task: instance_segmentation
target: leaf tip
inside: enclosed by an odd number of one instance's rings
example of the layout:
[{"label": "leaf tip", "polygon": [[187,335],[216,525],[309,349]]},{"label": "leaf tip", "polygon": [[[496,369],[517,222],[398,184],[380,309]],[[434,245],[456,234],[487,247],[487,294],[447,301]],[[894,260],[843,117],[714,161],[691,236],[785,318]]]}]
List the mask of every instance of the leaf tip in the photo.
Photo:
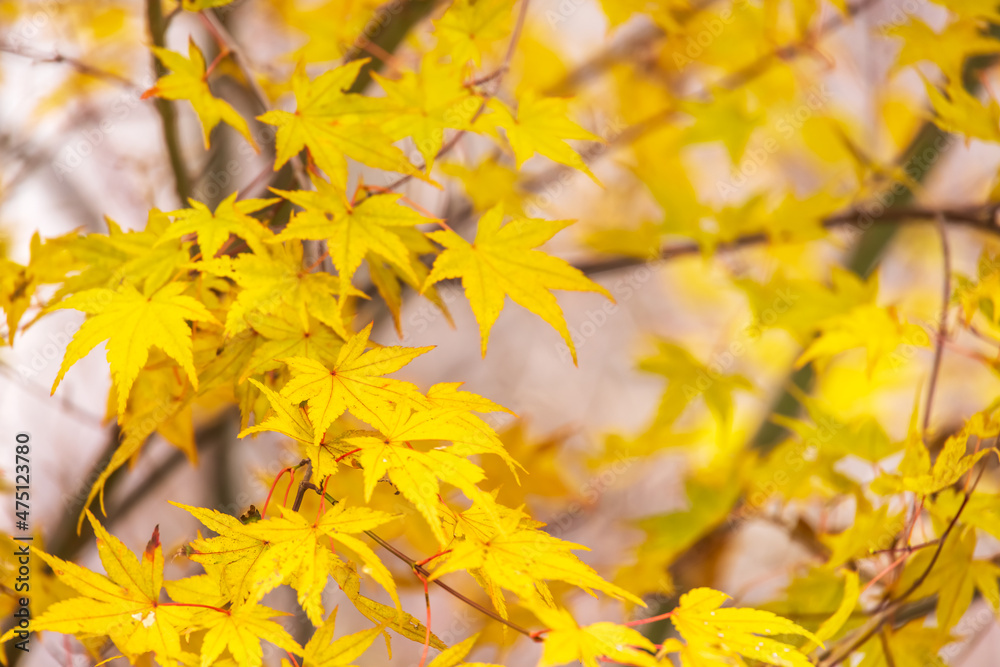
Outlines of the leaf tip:
[{"label": "leaf tip", "polygon": [[155,552],[161,546],[159,530],[159,525],[157,524],[154,528],[151,537],[146,546],[144,552],[144,557],[148,557],[152,561],[155,557]]}]

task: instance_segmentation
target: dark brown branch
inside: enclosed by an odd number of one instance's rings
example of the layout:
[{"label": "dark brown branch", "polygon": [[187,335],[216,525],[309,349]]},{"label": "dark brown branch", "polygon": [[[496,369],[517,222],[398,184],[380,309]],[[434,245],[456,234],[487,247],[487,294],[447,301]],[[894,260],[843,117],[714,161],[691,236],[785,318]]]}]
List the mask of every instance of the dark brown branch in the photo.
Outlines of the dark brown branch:
[{"label": "dark brown branch", "polygon": [[362,93],[372,79],[372,73],[380,70],[383,65],[389,65],[382,59],[387,56],[392,56],[412,29],[428,16],[439,5],[444,4],[444,0],[390,0],[376,9],[370,23],[363,30],[361,35],[356,39],[353,47],[342,60],[346,63],[370,54],[376,56],[362,68],[357,78],[347,92]]},{"label": "dark brown branch", "polygon": [[[180,144],[180,137],[175,107],[172,101],[157,97],[152,101],[160,118],[169,159],[175,182],[175,190],[181,205],[185,206],[191,190],[191,186]],[[146,0],[147,23],[152,44],[165,49],[165,35],[167,23],[162,12],[161,0]],[[167,70],[155,56],[151,56],[155,73],[158,78],[167,74]]]},{"label": "dark brown branch", "polygon": [[[856,209],[831,216],[822,221],[823,227],[831,230],[857,224],[869,216],[873,224],[883,225],[922,222],[943,218],[947,224],[967,227],[1000,236],[1000,229],[992,219],[997,207],[992,204],[976,208],[934,209],[919,207],[899,207],[886,210],[876,218],[862,210]],[[634,257],[620,257],[580,264],[576,267],[589,276],[648,263],[649,259]],[[765,243],[773,240],[765,231],[742,236],[717,245],[717,251],[727,252]],[[702,247],[695,243],[683,243],[664,248],[653,260],[669,260],[701,253]]]},{"label": "dark brown branch", "polygon": [[[144,500],[151,492],[171,475],[175,470],[188,461],[187,455],[179,449],[174,449],[166,460],[157,466],[145,477],[136,484],[134,489],[118,502],[115,503],[116,509],[109,512],[105,527],[109,526],[127,515],[130,510]],[[216,421],[197,431],[195,438],[200,453],[204,453],[222,442],[221,431],[226,428],[226,420],[230,417],[226,417]]]},{"label": "dark brown branch", "polygon": [[316,488],[310,481],[312,473],[312,464],[308,459],[304,459],[305,463],[305,472],[302,479],[299,484],[291,509],[294,513],[299,510],[304,499],[305,492],[311,488],[315,490]]},{"label": "dark brown branch", "polygon": [[[119,444],[120,430],[114,426],[105,449],[95,462],[73,497],[73,501],[60,516],[59,522],[48,542],[50,553],[72,561],[82,548],[90,542],[92,535],[88,524],[84,523],[84,530],[77,534],[76,525],[91,486],[110,461]],[[109,501],[109,508],[104,524],[107,529],[125,517],[178,468],[188,460],[186,453],[175,449],[163,463],[154,467],[145,477],[138,481],[130,492],[118,501]],[[221,441],[232,420],[239,418],[233,410],[227,410],[196,430],[195,439],[202,453]],[[110,476],[106,486],[106,496],[110,496],[112,490],[124,477],[125,468],[121,468]]]},{"label": "dark brown branch", "polygon": [[68,503],[46,544],[48,552],[67,560],[72,560],[82,545],[88,542],[91,537],[84,531],[76,531],[78,518],[86,508],[86,500],[93,483],[110,462],[120,443],[121,431],[116,423],[111,429],[106,443],[77,490]]}]

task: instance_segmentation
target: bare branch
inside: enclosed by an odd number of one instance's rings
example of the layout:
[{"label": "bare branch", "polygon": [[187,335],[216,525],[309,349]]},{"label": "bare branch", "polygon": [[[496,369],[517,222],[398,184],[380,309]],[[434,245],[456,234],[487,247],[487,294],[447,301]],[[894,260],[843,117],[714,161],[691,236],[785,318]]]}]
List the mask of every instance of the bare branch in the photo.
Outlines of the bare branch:
[{"label": "bare branch", "polygon": [[40,64],[66,64],[84,75],[107,81],[125,89],[134,90],[140,87],[139,85],[128,78],[117,73],[94,66],[74,57],[64,55],[57,52],[48,54],[22,49],[0,42],[0,52],[6,53],[25,58]]},{"label": "bare branch", "polygon": [[[160,118],[170,163],[175,182],[175,190],[181,205],[186,205],[191,189],[191,185],[180,144],[180,137],[175,107],[172,101],[157,97],[153,99],[154,106]],[[147,25],[153,45],[165,49],[165,35],[167,23],[162,12],[161,0],[146,0]],[[155,56],[151,56],[155,73],[158,78],[167,74],[167,70]]]},{"label": "bare branch", "polygon": [[[861,207],[830,216],[822,221],[823,227],[831,230],[856,225],[870,217],[873,224],[884,225],[896,225],[930,221],[941,219],[947,224],[967,227],[990,234],[1000,236],[1000,230],[993,218],[996,208],[995,203],[982,206],[969,208],[939,209],[919,207],[899,207],[886,210],[878,218],[873,218]],[[619,257],[611,259],[580,264],[576,266],[588,276],[632,267],[647,263],[651,259],[635,257]],[[767,232],[758,232],[718,244],[717,251],[728,252],[773,241]],[[652,261],[669,260],[701,253],[702,247],[694,242],[673,245],[663,249]]]}]

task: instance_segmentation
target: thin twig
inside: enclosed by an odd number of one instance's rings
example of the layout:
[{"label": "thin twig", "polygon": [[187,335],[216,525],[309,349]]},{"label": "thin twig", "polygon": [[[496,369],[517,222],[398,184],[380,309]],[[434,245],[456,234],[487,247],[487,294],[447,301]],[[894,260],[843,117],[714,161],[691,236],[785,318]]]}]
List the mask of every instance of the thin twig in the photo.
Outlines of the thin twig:
[{"label": "thin twig", "polygon": [[[481,103],[469,121],[469,125],[473,124],[484,112],[490,100],[499,92],[504,76],[509,69],[512,57],[522,32],[530,0],[522,0],[520,10],[502,63],[496,71],[486,76],[485,80],[494,82],[492,90],[484,93]],[[468,131],[463,129],[458,131],[435,155],[435,161],[449,153],[459,142]],[[398,178],[385,187],[386,190],[395,190],[413,178],[412,172]],[[427,166],[426,162],[417,168],[417,171],[423,171]]]},{"label": "thin twig", "polygon": [[[968,227],[991,234],[1000,236],[1000,230],[985,213],[993,210],[993,204],[973,209],[937,209],[918,207],[900,207],[886,210],[879,216],[874,218],[861,207],[830,216],[822,221],[822,226],[827,229],[837,229],[857,224],[866,218],[872,218],[872,224],[907,224],[943,218],[948,224]],[[610,259],[578,264],[575,266],[586,274],[591,275],[638,266],[649,262],[648,258],[630,257],[619,257]],[[738,237],[730,241],[717,244],[717,252],[727,252],[764,243],[773,240],[765,231]],[[673,245],[663,249],[656,259],[665,260],[700,254],[703,249],[699,244],[693,242]]]},{"label": "thin twig", "polygon": [[984,332],[974,325],[970,324],[965,327],[965,330],[978,339],[985,343],[995,346],[1000,346],[1000,341]]},{"label": "thin twig", "polygon": [[945,340],[947,336],[947,320],[951,298],[951,266],[950,251],[944,216],[940,214],[937,218],[937,227],[941,242],[943,272],[941,309],[937,329],[938,336],[936,341],[923,416],[923,432],[926,436],[928,432],[932,414],[933,402],[941,367]]},{"label": "thin twig", "polygon": [[[191,189],[191,185],[180,144],[180,137],[174,103],[170,100],[157,97],[152,101],[160,118],[169,159],[175,182],[175,190],[181,206],[186,206]],[[147,24],[152,44],[161,48],[165,48],[166,21],[164,19],[160,0],[146,0],[146,8]],[[167,75],[166,69],[155,55],[151,56],[157,79]]]},{"label": "thin twig", "polygon": [[312,462],[305,458],[305,471],[303,478],[300,482],[296,495],[291,508],[291,511],[296,512],[299,510],[303,501],[305,493],[311,486],[310,481],[312,473]]},{"label": "thin twig", "polygon": [[986,468],[985,464],[980,469],[975,481],[972,485],[964,494],[963,501],[941,536],[936,549],[930,561],[927,566],[921,574],[906,590],[893,601],[893,605],[897,605],[905,600],[920,587],[929,575],[940,556],[947,540],[965,509]]},{"label": "thin twig", "polygon": [[[472,600],[448,585],[439,579],[429,579],[433,574],[416,560],[410,557],[370,530],[363,532],[370,538],[401,561],[407,564],[416,575],[426,577],[429,582],[433,583],[461,601],[487,616],[526,636],[531,637],[537,641],[541,640],[533,637],[532,632]],[[328,493],[323,492],[313,483],[299,489],[309,488],[318,493],[322,493],[329,502],[335,504],[339,501]]]},{"label": "thin twig", "polygon": [[87,63],[79,59],[59,53],[46,54],[22,49],[0,42],[0,52],[6,53],[28,59],[35,63],[43,64],[47,63],[68,65],[83,75],[107,81],[131,91],[141,87],[136,83],[122,75]]},{"label": "thin twig", "polygon": [[246,80],[248,88],[260,108],[261,112],[270,111],[270,106],[266,94],[258,82],[249,67],[249,62],[243,50],[233,37],[226,27],[212,11],[203,11],[199,15],[215,39],[221,51],[231,54],[235,63]]},{"label": "thin twig", "polygon": [[879,633],[883,652],[883,656],[886,663],[887,667],[896,667],[896,663],[891,650],[884,626]]},{"label": "thin twig", "polygon": [[[247,83],[248,89],[263,114],[270,111],[271,107],[267,96],[250,68],[249,61],[244,51],[225,26],[212,11],[205,11],[200,13],[201,18],[218,43],[221,51],[228,51]],[[310,184],[306,171],[300,156],[292,156],[291,163],[295,179],[300,189],[308,189]]]},{"label": "thin twig", "polygon": [[928,565],[918,577],[901,595],[887,602],[879,609],[878,614],[866,626],[859,630],[856,637],[845,644],[838,650],[837,646],[832,646],[823,653],[818,663],[819,667],[833,667],[852,654],[882,629],[894,614],[923,583],[929,575],[940,556],[949,536],[953,530],[966,507],[986,467],[982,466],[973,485],[965,493],[961,504],[940,537],[937,547]]},{"label": "thin twig", "polygon": [[501,70],[506,71],[510,66],[514,52],[519,41],[524,25],[530,0],[523,0],[521,4],[520,10],[502,63]]},{"label": "thin twig", "polygon": [[418,667],[424,667],[427,659],[432,634],[431,631],[432,617],[429,592],[427,576],[417,573],[418,578],[422,581],[425,603],[426,613],[425,636],[421,658]]},{"label": "thin twig", "polygon": [[[11,382],[16,384],[29,393],[44,401],[50,407],[53,399],[48,389],[28,379],[19,377],[15,375],[12,368],[0,359],[0,374],[8,378]],[[77,405],[63,395],[59,404],[68,416],[73,418],[82,424],[100,431],[104,431],[106,426],[102,418]]]}]

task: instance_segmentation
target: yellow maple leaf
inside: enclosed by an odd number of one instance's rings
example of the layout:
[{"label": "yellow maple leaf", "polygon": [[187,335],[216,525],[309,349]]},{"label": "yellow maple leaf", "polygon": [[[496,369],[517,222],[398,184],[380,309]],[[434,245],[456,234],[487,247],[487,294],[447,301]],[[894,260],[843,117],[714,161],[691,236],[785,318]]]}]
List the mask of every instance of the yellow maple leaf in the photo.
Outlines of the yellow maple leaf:
[{"label": "yellow maple leaf", "polygon": [[562,540],[536,528],[543,525],[526,518],[523,513],[498,506],[489,494],[478,494],[473,505],[477,513],[464,512],[459,524],[462,538],[451,543],[451,550],[436,560],[432,579],[460,570],[472,572],[487,591],[498,610],[504,613],[501,589],[512,591],[523,601],[553,602],[545,581],[561,581],[588,590],[600,590],[616,598],[645,606],[641,599],[621,588],[606,581],[572,552],[587,547]]},{"label": "yellow maple leaf", "polygon": [[771,635],[797,635],[802,636],[822,646],[821,640],[812,633],[791,621],[770,612],[748,608],[722,608],[722,604],[730,598],[726,594],[707,588],[696,588],[681,596],[679,605],[670,616],[675,628],[691,649],[704,648],[730,658],[739,655],[771,665],[782,667],[807,667],[812,664],[805,655],[794,647],[770,638]]},{"label": "yellow maple leaf", "polygon": [[181,366],[196,389],[198,385],[193,359],[190,322],[218,323],[201,302],[183,294],[187,287],[186,283],[172,283],[149,295],[144,295],[129,284],[124,284],[117,290],[98,288],[77,293],[55,307],[81,310],[89,315],[70,343],[52,388],[53,393],[70,367],[85,356],[99,343],[106,340],[107,354],[118,395],[118,417],[125,413],[129,392],[136,377],[147,360],[150,348],[156,346]]},{"label": "yellow maple leaf", "polygon": [[327,240],[331,259],[339,274],[341,299],[349,292],[353,275],[367,254],[371,253],[389,262],[414,284],[418,279],[410,261],[410,252],[400,235],[400,230],[436,221],[426,217],[411,208],[399,204],[400,194],[393,193],[372,195],[354,204],[347,204],[343,191],[320,179],[313,178],[316,191],[274,191],[305,210],[294,215],[287,226],[273,241],[278,242],[294,239]]},{"label": "yellow maple leaf", "polygon": [[[307,272],[302,265],[302,244],[273,245],[261,254],[243,253],[235,257],[224,256],[211,260],[192,263],[192,269],[231,279],[241,288],[226,317],[225,334],[231,336],[245,331],[264,317],[281,312],[297,314],[303,328],[308,330],[310,320],[314,318],[327,325],[344,338],[348,336],[340,306],[335,296],[339,291],[339,283],[336,277],[324,272]],[[352,288],[351,295],[362,294]]]},{"label": "yellow maple leaf", "polygon": [[992,0],[932,0],[935,4],[940,5],[961,17],[968,18],[986,19],[992,21],[1000,21],[1000,11]]},{"label": "yellow maple leaf", "polygon": [[[104,217],[109,230],[108,235],[94,234],[79,236],[75,233],[47,240],[40,250],[37,262],[32,261],[31,268],[45,276],[44,282],[64,282],[48,304],[50,308],[67,295],[97,287],[116,288],[124,280],[146,293],[155,291],[167,283],[190,258],[179,241],[159,243],[160,237],[170,224],[169,217],[157,209],[151,209],[143,231],[125,231],[112,219]],[[53,274],[53,267],[61,266],[74,272],[63,281]]]},{"label": "yellow maple leaf", "polygon": [[512,411],[490,400],[471,392],[459,390],[462,383],[437,383],[428,390],[422,407],[437,415],[422,423],[421,429],[426,428],[431,420],[435,423],[434,428],[439,429],[436,435],[427,435],[428,439],[442,439],[452,441],[449,451],[464,456],[482,453],[491,453],[499,456],[518,482],[517,468],[524,469],[509,453],[493,427],[472,412],[486,413],[503,412],[516,416]]},{"label": "yellow maple leaf", "polygon": [[[382,631],[381,627],[372,628],[348,635],[335,638],[335,625],[337,609],[334,609],[330,616],[316,631],[306,645],[304,656],[304,664],[310,667],[346,667],[365,652]],[[288,661],[282,660],[282,667],[292,667]]]},{"label": "yellow maple leaf", "polygon": [[901,25],[892,25],[888,34],[903,40],[895,67],[900,68],[923,61],[931,62],[937,65],[949,80],[962,80],[962,69],[967,58],[974,55],[982,55],[1000,52],[1000,43],[982,33],[978,21],[971,19],[958,19],[950,23],[940,31],[936,32],[918,18],[912,18],[908,23]]},{"label": "yellow maple leaf", "polygon": [[265,419],[258,418],[258,423],[243,430],[239,437],[261,432],[278,432],[303,444],[304,454],[311,460],[314,478],[321,480],[332,474],[335,474],[343,461],[353,448],[336,438],[325,438],[317,442],[314,436],[314,430],[303,408],[262,384],[255,379],[250,380],[266,398],[271,407]]},{"label": "yellow maple leaf", "polygon": [[219,536],[212,538],[200,538],[191,542],[186,551],[191,560],[201,564],[212,579],[219,581],[221,593],[235,603],[242,603],[253,597],[252,603],[264,595],[258,592],[258,581],[265,573],[261,565],[261,557],[269,547],[268,543],[258,536],[246,533],[241,522],[235,517],[213,510],[188,506],[172,502],[170,503],[192,514],[204,525]]},{"label": "yellow maple leaf", "polygon": [[814,361],[824,363],[830,358],[845,351],[860,348],[866,349],[866,370],[869,377],[880,363],[891,361],[890,356],[897,347],[904,345],[927,347],[930,343],[930,336],[920,327],[904,320],[893,306],[883,307],[876,303],[878,291],[878,274],[876,273],[866,282],[847,272],[840,271],[833,274],[836,290],[840,295],[857,294],[854,306],[828,316],[819,322],[819,335],[803,352],[796,361],[798,368]]},{"label": "yellow maple leaf", "polygon": [[347,411],[362,420],[376,424],[380,421],[377,412],[390,409],[393,404],[421,396],[415,386],[407,382],[381,377],[401,368],[418,356],[429,351],[434,347],[411,348],[398,346],[378,348],[365,352],[372,327],[370,323],[364,330],[350,338],[341,350],[335,365],[329,368],[314,360],[300,357],[284,360],[292,372],[292,377],[282,390],[281,395],[294,402],[307,401],[309,417],[315,430],[314,443],[319,443],[330,424]]},{"label": "yellow maple leaf", "polygon": [[401,73],[398,79],[389,79],[374,72],[373,76],[386,92],[385,118],[381,124],[381,129],[394,140],[410,136],[424,160],[424,171],[429,174],[443,143],[446,129],[471,130],[471,123],[482,104],[482,99],[463,83],[464,68],[456,65],[454,60],[448,64],[438,63],[434,57],[424,57],[419,72],[408,71]]},{"label": "yellow maple leaf", "polygon": [[748,108],[749,104],[748,95],[744,89],[736,92],[721,90],[710,91],[714,99],[710,102],[682,101],[679,109],[693,117],[694,122],[683,131],[682,140],[685,144],[721,141],[728,151],[732,164],[738,165],[742,159],[749,139],[760,123],[763,115],[761,111],[751,112]]},{"label": "yellow maple leaf", "polygon": [[269,619],[290,614],[256,604],[234,604],[222,613],[214,609],[200,608],[206,605],[224,608],[230,601],[220,590],[220,581],[208,575],[197,575],[181,580],[166,582],[166,588],[172,600],[196,606],[192,616],[193,624],[206,631],[201,643],[200,658],[200,667],[214,665],[222,653],[227,650],[239,667],[260,667],[263,663],[262,639],[286,651],[302,654],[303,649],[281,625]]},{"label": "yellow maple leaf", "polygon": [[331,182],[345,189],[347,181],[347,164],[345,156],[372,167],[406,174],[425,180],[429,180],[407,160],[403,152],[367,117],[371,112],[379,110],[382,101],[346,92],[368,59],[356,60],[329,71],[310,81],[303,64],[297,68],[292,78],[292,88],[297,101],[297,111],[271,110],[257,118],[263,122],[277,127],[275,169],[279,169],[290,159],[306,148],[317,166],[325,172]]},{"label": "yellow maple leaf", "polygon": [[[108,636],[133,665],[140,656],[154,652],[160,665],[175,666],[182,658],[180,635],[191,622],[191,609],[161,603],[159,598],[163,583],[163,556],[157,527],[139,560],[120,540],[108,533],[88,510],[87,515],[97,537],[98,553],[107,574],[102,575],[34,548],[31,552],[47,563],[60,578],[78,591],[82,596],[54,603],[39,617],[30,622],[30,631],[47,630],[69,634]],[[16,627],[0,638],[0,644],[13,637]]]},{"label": "yellow maple leaf", "polygon": [[291,357],[306,357],[327,364],[334,364],[344,341],[330,327],[311,317],[304,327],[297,313],[286,305],[271,317],[263,318],[255,318],[253,328],[264,340],[258,341],[237,381],[242,382],[251,376],[280,368],[282,365],[279,359]]},{"label": "yellow maple leaf", "polygon": [[551,97],[543,98],[531,93],[527,93],[519,100],[516,112],[496,98],[492,98],[488,106],[494,113],[481,118],[477,123],[487,127],[494,125],[503,129],[515,157],[517,169],[537,152],[554,161],[582,171],[599,184],[597,179],[579,154],[564,141],[571,139],[604,142],[602,138],[579,126],[568,118],[569,100]]},{"label": "yellow maple leaf", "polygon": [[475,645],[479,639],[480,633],[476,633],[470,637],[442,651],[427,667],[459,667],[463,665],[470,667],[500,667],[491,663],[467,663],[463,661]]},{"label": "yellow maple leaf", "polygon": [[361,558],[370,576],[387,590],[399,610],[400,604],[392,576],[378,557],[365,543],[352,535],[374,528],[396,518],[396,516],[362,507],[347,508],[342,501],[326,512],[318,520],[311,522],[298,513],[281,508],[282,517],[263,520],[243,527],[244,532],[265,541],[268,547],[262,558],[260,567],[265,576],[258,580],[257,592],[251,599],[288,580],[298,592],[298,601],[314,625],[322,624],[323,607],[321,599],[332,566],[341,561],[320,541],[320,537],[329,537]]},{"label": "yellow maple leaf", "polygon": [[274,199],[251,199],[236,201],[238,193],[234,192],[218,204],[214,213],[204,204],[195,200],[189,200],[191,207],[167,213],[175,220],[163,233],[158,244],[166,240],[177,239],[189,234],[196,234],[202,257],[206,259],[214,258],[231,234],[244,240],[253,252],[264,253],[262,242],[274,236],[265,224],[249,215],[280,200]]},{"label": "yellow maple leaf", "polygon": [[987,249],[983,249],[979,257],[976,275],[972,278],[960,275],[954,276],[955,284],[952,300],[958,303],[961,308],[965,325],[969,325],[977,313],[981,312],[991,324],[996,324],[1000,315],[1000,255],[990,253]]},{"label": "yellow maple leaf", "polygon": [[379,429],[387,444],[394,442],[429,441],[433,440],[450,441],[447,451],[463,457],[478,454],[488,453],[498,455],[516,476],[516,468],[521,467],[508,453],[493,428],[471,412],[487,412],[508,411],[495,403],[475,394],[457,390],[461,383],[440,383],[433,386],[425,396],[411,395],[411,406],[401,405],[389,410],[373,413],[371,423]]},{"label": "yellow maple leaf", "polygon": [[548,627],[544,635],[543,654],[538,667],[548,667],[578,661],[585,667],[598,667],[607,659],[624,664],[646,667],[655,667],[658,663],[652,654],[656,647],[652,642],[633,628],[609,622],[600,622],[581,627],[565,609],[548,607],[537,603],[528,605],[532,611]]},{"label": "yellow maple leaf", "polygon": [[438,40],[436,51],[449,55],[456,64],[464,65],[471,60],[477,66],[481,64],[482,56],[500,41],[508,38],[512,17],[512,3],[507,0],[455,0],[443,16],[433,22]]},{"label": "yellow maple leaf", "polygon": [[555,298],[548,290],[593,291],[614,300],[609,292],[563,260],[534,249],[568,226],[572,222],[518,218],[502,226],[504,211],[498,206],[485,213],[479,221],[475,241],[470,243],[450,229],[428,233],[431,238],[446,248],[435,261],[423,289],[448,278],[460,278],[480,328],[482,353],[485,357],[490,330],[503,308],[505,296],[539,316],[559,332],[576,361],[576,351],[563,315]]},{"label": "yellow maple leaf", "polygon": [[28,266],[23,266],[5,258],[0,258],[0,308],[5,312],[7,328],[7,343],[12,345],[19,321],[30,304],[36,288],[35,277]]},{"label": "yellow maple leaf", "polygon": [[[387,630],[391,629],[408,639],[423,644],[427,637],[427,629],[421,622],[410,614],[405,612],[401,613],[393,607],[375,601],[360,594],[360,580],[352,562],[341,566],[332,568],[331,573],[345,594],[359,612],[382,627],[387,649],[391,659],[391,644]],[[430,644],[432,648],[443,649],[448,648],[434,633],[430,633]]]},{"label": "yellow maple leaf", "polygon": [[311,522],[301,515],[282,508],[282,516],[244,525],[237,518],[212,510],[171,503],[192,514],[209,528],[218,533],[217,537],[192,541],[189,554],[191,559],[202,564],[208,573],[223,583],[224,591],[237,603],[255,604],[267,593],[283,583],[290,583],[298,593],[298,601],[314,625],[321,626],[323,614],[322,595],[332,568],[342,566],[342,562],[325,543],[328,536],[360,557],[371,577],[387,590],[399,609],[399,602],[394,582],[386,567],[368,546],[353,535],[376,527],[396,518],[396,516],[362,507],[346,507],[342,501]]},{"label": "yellow maple leaf", "polygon": [[221,121],[233,127],[250,143],[254,150],[258,150],[244,118],[228,103],[215,97],[212,93],[207,82],[206,64],[202,53],[195,43],[189,40],[188,58],[184,58],[181,54],[159,47],[151,47],[154,54],[172,73],[161,77],[153,87],[143,93],[142,99],[154,96],[170,100],[186,99],[191,103],[202,124],[206,149],[210,146],[209,137],[212,129]]},{"label": "yellow maple leaf", "polygon": [[[471,436],[466,435],[469,431],[440,411],[424,411],[412,412],[408,406],[402,405],[392,410],[387,407],[376,414],[380,432],[353,434],[345,437],[344,441],[354,451],[353,458],[363,467],[365,500],[370,501],[375,485],[386,475],[399,492],[416,507],[426,519],[439,542],[445,544],[446,538],[439,516],[439,482],[445,482],[459,488],[471,499],[483,494],[475,485],[484,478],[483,470],[463,456],[441,447],[422,452],[411,444],[423,440],[471,437],[473,446],[478,445],[476,432]],[[490,449],[484,443],[483,449]]]},{"label": "yellow maple leaf", "polygon": [[[658,409],[649,430],[661,432],[675,423],[690,403],[701,397],[718,425],[720,440],[729,435],[734,409],[734,394],[738,391],[753,391],[753,386],[749,379],[737,373],[717,373],[701,362],[683,347],[668,341],[657,341],[657,355],[640,360],[639,368],[644,371],[661,375],[670,381],[661,397]],[[713,381],[706,386],[701,379],[711,377]]]},{"label": "yellow maple leaf", "polygon": [[259,667],[262,663],[262,649],[259,641],[263,639],[287,651],[301,652],[302,648],[294,640],[281,626],[268,618],[282,613],[261,605],[239,605],[229,610],[229,614],[205,613],[201,625],[208,629],[202,644],[200,667],[210,666],[226,648],[241,667]]},{"label": "yellow maple leaf", "polygon": [[970,419],[962,429],[948,437],[932,465],[929,451],[924,442],[924,434],[918,420],[919,411],[914,407],[904,445],[904,455],[899,465],[898,474],[884,473],[872,482],[871,490],[884,495],[910,491],[922,496],[934,494],[954,484],[982,458],[998,450],[986,447],[969,454],[967,447],[970,438],[979,437],[977,431],[982,423],[981,419]]},{"label": "yellow maple leaf", "polygon": [[251,377],[250,381],[267,399],[272,410],[263,420],[258,413],[256,424],[241,431],[238,437],[242,437],[261,432],[274,431],[305,443],[315,444],[314,431],[311,423],[303,410],[300,406]]},{"label": "yellow maple leaf", "polygon": [[994,98],[989,98],[985,104],[967,91],[961,80],[949,82],[943,92],[925,79],[925,90],[935,113],[933,119],[934,123],[943,130],[966,136],[967,140],[975,138],[990,142],[1000,142],[1000,105]]}]

